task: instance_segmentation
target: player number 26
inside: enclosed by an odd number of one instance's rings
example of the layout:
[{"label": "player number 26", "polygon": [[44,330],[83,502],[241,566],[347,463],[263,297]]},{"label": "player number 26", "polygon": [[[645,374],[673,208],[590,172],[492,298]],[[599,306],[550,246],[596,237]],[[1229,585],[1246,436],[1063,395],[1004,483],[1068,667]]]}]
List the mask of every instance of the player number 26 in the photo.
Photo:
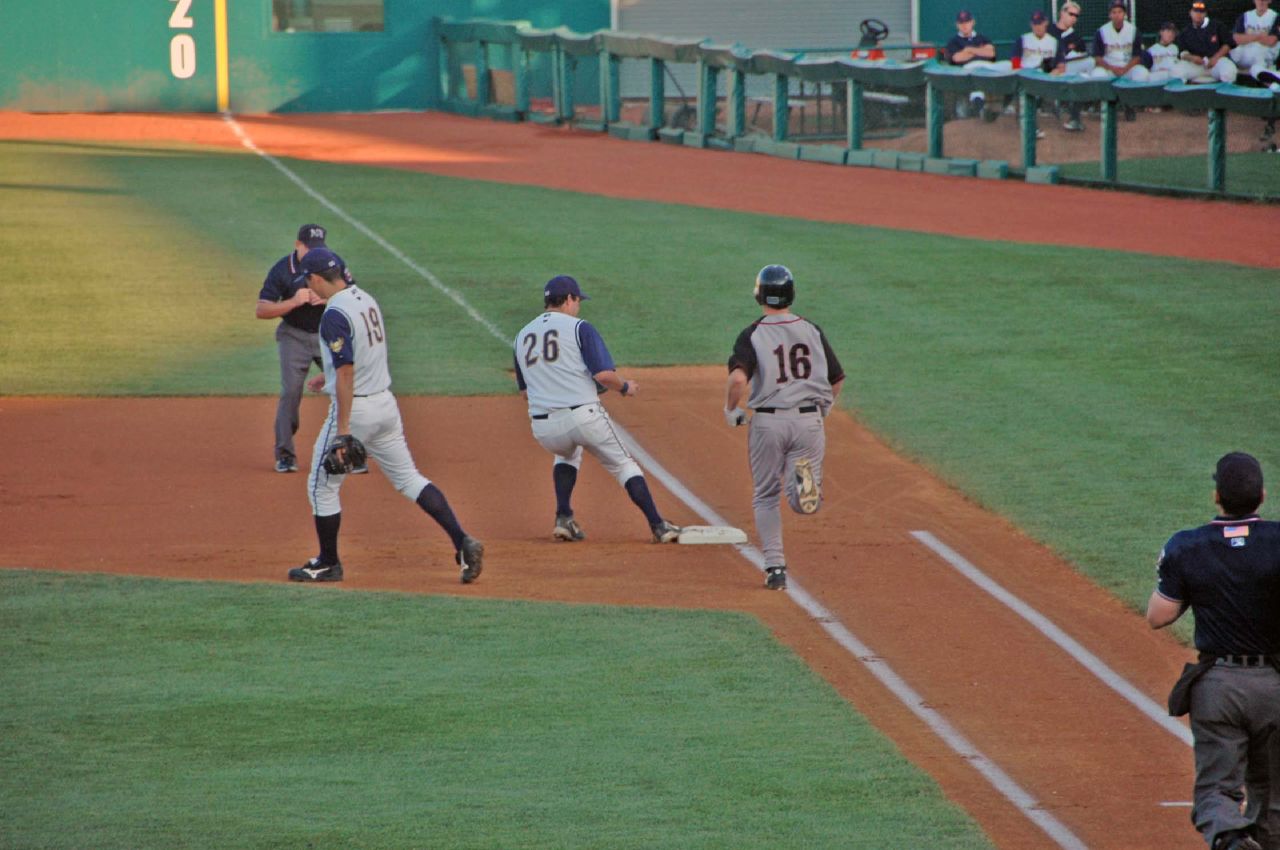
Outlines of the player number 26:
[{"label": "player number 26", "polygon": [[780,384],[785,383],[789,380],[788,371],[788,364],[790,368],[790,376],[799,379],[805,379],[809,377],[812,371],[809,347],[801,342],[791,346],[789,353],[782,344],[773,349],[773,354],[777,357],[779,377],[776,382]]},{"label": "player number 26", "polygon": [[[559,352],[558,331],[554,330],[547,330],[543,336],[541,342],[541,358],[547,362],[557,361]],[[533,367],[539,360],[538,349],[538,335],[534,333],[528,333],[524,339],[525,351],[524,360],[527,366]]]}]

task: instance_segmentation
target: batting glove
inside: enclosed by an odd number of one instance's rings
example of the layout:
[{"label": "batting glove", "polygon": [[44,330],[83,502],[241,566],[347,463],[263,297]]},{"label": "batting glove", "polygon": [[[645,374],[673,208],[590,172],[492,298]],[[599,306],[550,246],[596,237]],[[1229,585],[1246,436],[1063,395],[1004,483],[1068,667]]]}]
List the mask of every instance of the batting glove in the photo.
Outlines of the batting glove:
[{"label": "batting glove", "polygon": [[743,425],[747,421],[746,411],[740,407],[736,407],[732,409],[725,409],[724,414],[726,422],[730,427],[735,427]]}]

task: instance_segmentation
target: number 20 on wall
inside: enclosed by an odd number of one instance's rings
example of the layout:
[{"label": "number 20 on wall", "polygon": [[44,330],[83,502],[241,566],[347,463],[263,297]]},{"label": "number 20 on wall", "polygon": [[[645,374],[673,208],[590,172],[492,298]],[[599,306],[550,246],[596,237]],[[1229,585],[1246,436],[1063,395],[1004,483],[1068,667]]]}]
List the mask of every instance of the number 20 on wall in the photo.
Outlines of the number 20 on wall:
[{"label": "number 20 on wall", "polygon": [[[180,32],[173,35],[170,42],[170,68],[174,78],[187,79],[193,76],[196,70],[196,47],[194,38],[190,33]],[[195,24],[189,13],[193,0],[168,0],[175,5],[168,22],[171,30],[190,30]]]}]

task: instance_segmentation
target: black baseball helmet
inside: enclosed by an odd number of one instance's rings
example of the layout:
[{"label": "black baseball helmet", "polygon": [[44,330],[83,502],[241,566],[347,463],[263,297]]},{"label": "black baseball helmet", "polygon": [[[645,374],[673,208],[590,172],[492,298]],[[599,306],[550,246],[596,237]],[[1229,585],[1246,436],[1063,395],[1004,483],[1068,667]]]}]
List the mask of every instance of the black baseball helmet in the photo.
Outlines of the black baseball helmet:
[{"label": "black baseball helmet", "polygon": [[794,302],[795,289],[793,275],[785,265],[766,265],[757,275],[754,292],[756,303],[772,308],[778,309],[790,306]]}]

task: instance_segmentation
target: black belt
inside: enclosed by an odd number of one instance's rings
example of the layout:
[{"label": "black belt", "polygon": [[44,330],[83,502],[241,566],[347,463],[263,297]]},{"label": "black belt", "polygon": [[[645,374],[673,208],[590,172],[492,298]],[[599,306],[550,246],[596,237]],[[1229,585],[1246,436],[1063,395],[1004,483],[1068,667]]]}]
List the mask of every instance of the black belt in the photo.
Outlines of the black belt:
[{"label": "black belt", "polygon": [[[548,419],[550,414],[532,414],[530,419],[537,420],[544,420]],[[574,410],[584,406],[586,404],[579,404],[563,409]]]},{"label": "black belt", "polygon": [[[793,408],[760,407],[753,410],[757,413],[774,413],[780,410],[790,410]],[[808,405],[795,408],[799,413],[814,413],[818,411],[817,405]]]},{"label": "black belt", "polygon": [[367,398],[389,391],[384,389],[385,390],[378,391],[374,393],[368,394],[353,394],[353,398]]},{"label": "black belt", "polygon": [[1215,663],[1217,665],[1239,667],[1259,667],[1268,666],[1269,662],[1267,655],[1224,655],[1218,657]]}]

